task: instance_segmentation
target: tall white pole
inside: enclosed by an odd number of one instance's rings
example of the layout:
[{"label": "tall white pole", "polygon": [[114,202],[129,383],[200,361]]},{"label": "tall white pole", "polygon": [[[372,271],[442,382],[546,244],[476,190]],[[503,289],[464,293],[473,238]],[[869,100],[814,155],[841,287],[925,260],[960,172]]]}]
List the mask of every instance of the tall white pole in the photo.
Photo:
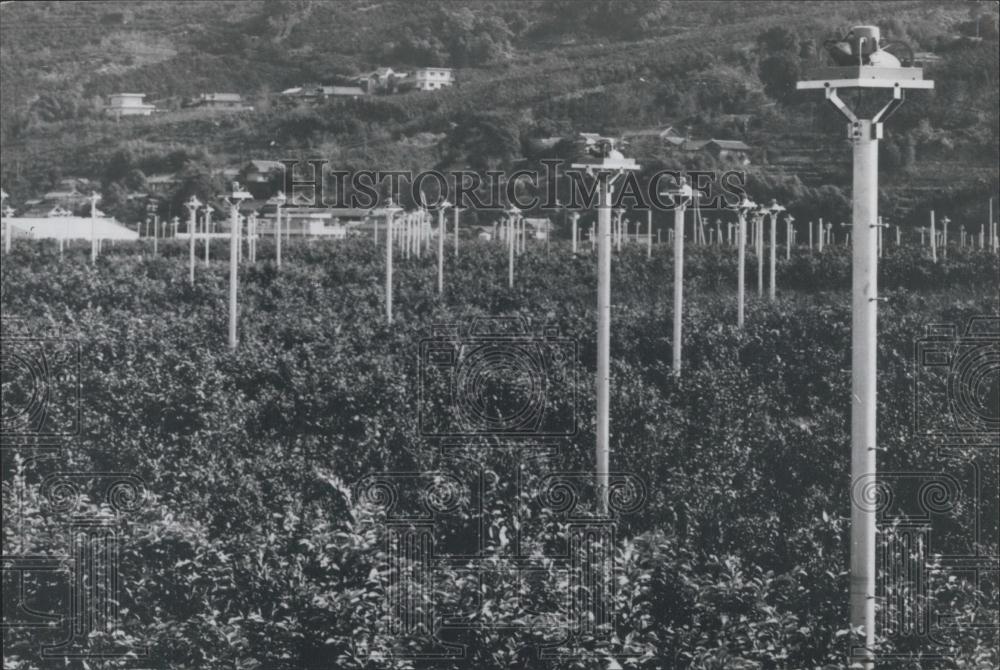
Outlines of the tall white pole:
[{"label": "tall white pole", "polygon": [[[853,231],[852,314],[852,410],[851,414],[852,482],[876,476],[877,290],[877,250],[878,140],[874,139],[873,122],[861,119],[853,143]],[[875,566],[876,514],[874,506],[852,503],[850,608],[852,629],[863,628],[866,649],[873,650],[875,641]]]},{"label": "tall white pole", "polygon": [[742,329],[745,319],[745,265],[746,233],[746,222],[747,212],[740,210],[737,235],[738,237],[738,327]]},{"label": "tall white pole", "polygon": [[385,277],[386,287],[386,308],[387,322],[391,324],[393,320],[393,230],[394,225],[393,218],[393,209],[391,201],[386,209],[386,273]]},{"label": "tall white pole", "polygon": [[459,222],[460,218],[459,213],[459,207],[455,205],[453,214],[454,220],[454,252],[456,259],[459,254]]},{"label": "tall white pole", "polygon": [[188,229],[190,238],[189,243],[189,280],[192,287],[195,282],[195,233],[197,225],[197,205],[190,206],[190,219]]},{"label": "tall white pole", "polygon": [[945,216],[942,220],[942,247],[943,257],[946,259],[948,256],[948,224],[950,221],[949,217]]},{"label": "tall white pole", "polygon": [[508,272],[508,288],[514,289],[514,260],[516,240],[516,222],[513,215],[508,219],[507,238],[509,255]]},{"label": "tall white pole", "polygon": [[575,212],[570,215],[571,223],[572,242],[571,244],[572,254],[577,255],[578,222],[580,214]]},{"label": "tall white pole", "polygon": [[777,212],[773,210],[770,214],[770,243],[769,258],[770,262],[769,275],[769,299],[773,302],[776,298],[776,254],[777,240],[776,236]]},{"label": "tall white pole", "polygon": [[684,217],[686,204],[680,196],[675,199],[674,220],[674,293],[672,370],[674,375],[679,375],[681,370],[682,346],[683,275],[684,253]]},{"label": "tall white pole", "polygon": [[936,228],[935,223],[935,212],[931,209],[930,216],[930,234],[929,234],[932,258],[933,262],[937,262]]},{"label": "tall white pole", "polygon": [[823,220],[820,216],[818,223],[818,252],[822,253],[824,246],[824,231]]},{"label": "tall white pole", "polygon": [[756,218],[756,253],[758,276],[758,296],[763,298],[764,284],[764,251],[763,214]]},{"label": "tall white pole", "polygon": [[238,317],[237,304],[238,276],[238,256],[241,244],[240,231],[239,201],[235,199],[231,207],[231,233],[230,256],[229,289],[229,345],[231,349],[236,349],[238,341],[237,334],[237,321]]},{"label": "tall white pole", "polygon": [[445,211],[443,207],[438,211],[438,227],[437,231],[438,243],[438,293],[443,294],[444,272],[444,242],[446,234],[445,225]]},{"label": "tall white pole", "polygon": [[808,225],[808,231],[809,247],[810,253],[812,253],[814,244],[813,229],[813,222],[809,220]]},{"label": "tall white pole", "polygon": [[210,265],[210,237],[212,218],[212,211],[210,207],[206,207],[204,210],[203,231],[205,235],[204,246],[204,265],[209,268]]},{"label": "tall white pole", "polygon": [[786,220],[786,260],[790,260],[794,234],[792,223],[792,220],[789,216]]},{"label": "tall white pole", "polygon": [[596,464],[596,484],[598,496],[598,514],[604,517],[608,512],[609,501],[608,496],[610,448],[609,441],[610,375],[610,338],[611,282],[611,174],[602,174],[599,180],[600,198],[598,213],[598,303],[597,362],[596,379],[597,389]]},{"label": "tall white pole", "polygon": [[[276,255],[276,264],[277,268],[280,268],[282,264],[282,229],[281,208],[281,204],[280,202],[276,204],[275,221],[275,233]],[[376,219],[376,236],[377,234],[377,217]]]},{"label": "tall white pole", "polygon": [[99,197],[95,191],[91,197],[91,262],[92,264],[96,264],[98,250],[96,232],[96,204],[99,198]]}]

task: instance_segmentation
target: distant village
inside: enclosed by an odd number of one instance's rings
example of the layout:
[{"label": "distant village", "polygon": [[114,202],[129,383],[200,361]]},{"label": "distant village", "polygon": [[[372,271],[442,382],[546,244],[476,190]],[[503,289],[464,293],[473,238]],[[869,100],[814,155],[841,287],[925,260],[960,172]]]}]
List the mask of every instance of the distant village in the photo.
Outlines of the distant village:
[{"label": "distant village", "polygon": [[[453,68],[437,67],[417,68],[411,71],[396,71],[389,67],[380,67],[373,71],[359,76],[349,85],[302,85],[286,89],[279,95],[290,101],[317,102],[339,99],[356,99],[371,95],[391,95],[417,91],[436,91],[456,85],[456,77]],[[146,93],[117,93],[109,96],[104,112],[115,118],[153,115],[168,110],[145,100]],[[196,98],[184,101],[183,108],[209,110],[221,112],[245,112],[254,110],[254,106],[239,93],[213,92],[200,94]]]},{"label": "distant village", "polygon": [[[7,201],[3,210],[6,224],[14,220],[14,236],[76,235],[68,227],[71,219],[103,218],[93,195],[102,185],[84,177],[65,177],[42,196],[13,205]],[[389,67],[380,67],[355,78],[349,85],[301,85],[281,91],[279,96],[293,104],[400,94],[416,91],[432,92],[455,86],[457,76],[452,68],[428,67],[401,72]],[[695,139],[671,126],[626,130],[616,139],[623,144],[644,144],[668,152],[709,154],[717,160],[740,166],[750,165],[753,149],[740,139]],[[292,193],[284,204],[282,216],[289,234],[343,238],[364,226],[369,214],[368,210],[318,207],[297,193]],[[241,166],[223,168],[214,173],[226,182],[240,181],[254,197],[241,203],[240,210],[246,215],[260,218],[259,230],[263,231],[275,217],[274,197],[280,188],[284,165],[273,159],[254,159]],[[153,212],[166,208],[184,179],[180,174],[145,174],[144,189],[127,193],[127,200],[146,204],[149,221],[125,222],[120,234],[140,234],[152,224]],[[253,104],[238,93],[208,92],[184,101],[181,109],[206,110],[211,113],[253,112]],[[105,113],[113,117],[147,117],[171,110],[146,101],[145,93],[116,93],[108,97]],[[533,155],[541,155],[563,142],[575,143],[585,148],[594,144],[601,136],[583,131],[573,136],[553,136],[529,140],[527,148]],[[228,226],[228,218],[222,206],[208,202],[197,216],[199,221],[216,221],[221,235]],[[159,236],[165,236],[187,226],[187,213],[168,211],[164,221],[156,223]],[[548,219],[527,221],[538,237],[548,235]],[[112,231],[112,220],[105,217],[103,230]],[[478,234],[488,238],[493,234],[485,227]]]},{"label": "distant village", "polygon": [[[16,208],[8,203],[4,209],[5,225],[14,224],[14,237],[84,237],[90,234],[89,219],[104,217],[93,196],[101,185],[83,177],[68,177],[60,180],[56,187],[39,197],[18,204]],[[286,234],[337,239],[354,234],[368,234],[370,226],[368,209],[320,207],[301,192],[294,192],[282,204],[282,220]],[[255,229],[264,234],[275,223],[277,206],[275,199],[283,182],[284,165],[275,159],[253,159],[240,166],[219,169],[215,174],[226,182],[239,181],[253,197],[240,203],[240,213],[257,221]],[[163,221],[155,220],[158,236],[177,236],[181,228],[187,229],[189,213],[169,211],[169,204],[183,180],[182,174],[146,174],[143,191],[128,191],[127,200],[145,203],[150,214],[146,222],[126,222],[127,227],[106,218],[103,228],[111,239],[120,232],[121,240],[128,236],[150,232],[154,224],[154,211],[160,213],[167,207]],[[696,139],[687,137],[672,126],[624,131],[617,140],[625,144],[650,143],[669,151],[706,154],[734,165],[749,165],[753,148],[741,141],[728,139]],[[583,149],[593,146],[601,138],[600,134],[583,132],[572,136],[556,136],[528,140],[528,149],[537,155],[568,141]],[[228,229],[228,214],[221,204],[208,202],[197,215],[198,225],[205,225],[208,233],[224,234]],[[536,238],[544,239],[549,233],[549,219],[527,219],[526,223]],[[209,105],[236,104],[235,99],[219,98],[220,93],[200,97],[199,101]],[[473,228],[472,233],[488,240],[495,234],[489,225]],[[74,231],[70,220],[80,222],[82,230]],[[114,234],[114,225],[119,225],[122,229]]]}]

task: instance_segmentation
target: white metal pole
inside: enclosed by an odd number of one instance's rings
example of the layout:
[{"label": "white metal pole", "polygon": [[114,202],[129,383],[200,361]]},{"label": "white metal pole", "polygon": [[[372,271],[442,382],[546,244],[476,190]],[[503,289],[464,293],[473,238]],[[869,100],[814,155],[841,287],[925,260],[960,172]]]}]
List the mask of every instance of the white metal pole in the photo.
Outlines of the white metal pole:
[{"label": "white metal pole", "polygon": [[943,257],[946,259],[948,256],[948,224],[950,220],[946,215],[942,220],[942,245]]},{"label": "white metal pole", "polygon": [[508,240],[509,259],[508,270],[508,287],[513,290],[514,286],[514,260],[516,239],[515,229],[516,225],[514,217],[512,215],[508,221],[508,230],[507,234]]},{"label": "white metal pole", "polygon": [[195,282],[195,232],[197,225],[197,206],[190,207],[190,220],[188,228],[188,232],[190,237],[189,244],[189,280],[192,287]]},{"label": "white metal pole", "polygon": [[608,496],[610,449],[609,436],[610,380],[610,324],[611,302],[611,194],[610,175],[605,173],[599,178],[600,199],[598,213],[598,298],[597,369],[596,373],[597,391],[596,462],[596,485],[598,496],[598,514],[602,516],[608,514],[609,500]]},{"label": "white metal pole", "polygon": [[738,236],[738,327],[742,328],[744,323],[745,311],[745,259],[746,237],[746,212],[740,211],[739,216],[737,236]]},{"label": "white metal pole", "polygon": [[570,215],[572,232],[572,240],[571,247],[573,256],[577,254],[578,223],[580,215],[575,212]]},{"label": "white metal pole", "polygon": [[454,252],[456,259],[459,254],[459,222],[460,218],[459,213],[459,207],[455,205],[453,214],[454,220]]},{"label": "white metal pole", "polygon": [[210,266],[210,237],[212,222],[212,213],[211,209],[206,207],[204,211],[203,227],[203,231],[205,235],[204,244],[204,264],[207,268]]},{"label": "white metal pole", "polygon": [[391,324],[393,320],[393,230],[394,225],[393,218],[393,209],[390,201],[389,205],[386,209],[386,273],[385,277],[386,287],[386,306],[387,322]]},{"label": "white metal pole", "polygon": [[91,197],[91,260],[92,265],[96,263],[98,252],[96,233],[96,204],[98,200],[98,196],[95,192]]},{"label": "white metal pole", "polygon": [[443,294],[444,272],[444,242],[446,234],[445,225],[445,211],[442,207],[438,213],[438,227],[437,231],[438,243],[438,293]]},{"label": "white metal pole", "polygon": [[[276,255],[276,265],[279,269],[282,264],[282,244],[281,207],[281,203],[276,203],[275,222],[275,233]],[[376,234],[377,236],[377,217],[376,219]]]},{"label": "white metal pole", "polygon": [[[851,415],[852,481],[876,477],[877,289],[877,248],[878,140],[874,139],[873,124],[870,120],[860,120],[857,134],[853,142],[853,212],[852,331],[852,410]],[[863,628],[866,649],[873,650],[875,641],[875,567],[876,513],[873,505],[858,504],[856,500],[852,505],[851,544],[850,621],[852,629]]]},{"label": "white metal pole", "polygon": [[933,262],[937,262],[936,228],[935,223],[935,212],[931,209],[930,218],[930,242],[932,258]]},{"label": "white metal pole", "polygon": [[820,216],[818,223],[818,252],[822,253],[824,246],[824,233],[823,220]]},{"label": "white metal pole", "polygon": [[237,321],[238,317],[237,304],[238,278],[238,256],[241,243],[238,200],[234,200],[231,206],[231,232],[229,286],[229,345],[231,349],[235,349],[238,343],[237,330]]},{"label": "white metal pole", "polygon": [[679,375],[681,370],[682,344],[683,276],[684,250],[684,217],[686,204],[680,195],[675,201],[674,220],[674,294],[672,371],[674,375]]},{"label": "white metal pole", "polygon": [[763,298],[764,284],[764,255],[763,215],[756,217],[756,240],[755,244],[758,275],[758,296]]},{"label": "white metal pole", "polygon": [[777,212],[770,212],[770,247],[769,254],[770,258],[769,279],[769,299],[773,302],[776,298],[776,253],[777,241],[776,234]]}]

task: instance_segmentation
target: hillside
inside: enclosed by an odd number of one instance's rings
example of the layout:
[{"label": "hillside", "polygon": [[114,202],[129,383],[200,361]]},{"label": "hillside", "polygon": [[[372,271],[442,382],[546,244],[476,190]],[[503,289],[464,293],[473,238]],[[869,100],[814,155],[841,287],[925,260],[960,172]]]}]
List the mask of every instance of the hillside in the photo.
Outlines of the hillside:
[{"label": "hillside", "polygon": [[[614,132],[669,124],[689,129],[692,136],[741,138],[756,149],[754,173],[795,192],[795,176],[808,188],[828,183],[847,187],[849,162],[840,119],[818,99],[788,92],[788,80],[820,61],[818,44],[856,22],[878,23],[888,35],[941,58],[928,67],[928,76],[939,80],[936,92],[913,96],[889,125],[882,166],[889,204],[909,212],[974,185],[976,196],[996,191],[998,78],[994,5],[959,6],[916,0],[892,3],[745,2],[719,3],[640,0],[577,2],[421,2],[374,1],[240,3],[221,1],[185,3],[183,11],[154,2],[40,2],[0,7],[3,174],[5,189],[20,198],[46,190],[60,175],[82,175],[109,182],[108,164],[125,150],[132,167],[148,172],[166,169],[165,158],[183,149],[191,159],[214,168],[234,166],[249,158],[324,156],[346,167],[427,168],[442,163],[469,164],[469,158],[503,164],[523,154],[526,138],[586,131]],[[380,96],[319,106],[291,105],[277,92],[295,85],[344,83],[352,76],[386,64],[398,68],[443,64],[459,70],[459,85],[451,90]],[[186,114],[179,109],[183,99],[214,91],[239,92],[255,105],[255,112],[218,117]],[[115,123],[101,116],[100,105],[109,93],[140,91],[167,113]],[[482,138],[481,126],[496,127],[495,144],[464,144],[455,137]],[[406,140],[425,133],[445,134],[442,146],[431,146]],[[648,164],[676,159],[653,152],[637,156]],[[936,182],[937,191],[921,196],[915,185]]]}]

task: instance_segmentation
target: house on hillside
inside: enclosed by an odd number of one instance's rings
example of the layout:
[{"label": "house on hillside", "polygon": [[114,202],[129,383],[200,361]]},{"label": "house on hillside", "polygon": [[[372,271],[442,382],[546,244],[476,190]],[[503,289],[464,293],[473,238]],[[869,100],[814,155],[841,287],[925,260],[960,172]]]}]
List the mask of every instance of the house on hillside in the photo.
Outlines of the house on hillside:
[{"label": "house on hillside", "polygon": [[750,163],[750,154],[752,150],[750,146],[739,140],[721,140],[711,139],[704,143],[702,148],[713,155],[716,159],[729,161],[738,163],[742,165],[746,165]]},{"label": "house on hillside", "polygon": [[627,142],[632,143],[647,141],[651,141],[658,142],[675,146],[680,146],[684,141],[684,137],[679,134],[672,126],[667,126],[663,128],[650,128],[624,131],[622,134],[622,139]]},{"label": "house on hillside", "polygon": [[454,86],[455,80],[454,71],[450,68],[434,67],[432,68],[417,68],[414,72],[412,77],[414,86],[417,90],[425,91],[436,90],[446,87]]},{"label": "house on hillside", "polygon": [[145,180],[147,191],[152,195],[159,195],[166,194],[174,190],[180,184],[180,180],[176,175],[163,173],[147,175]]},{"label": "house on hillside", "polygon": [[241,95],[237,93],[203,93],[191,103],[190,107],[216,110],[229,111],[240,111],[252,109],[252,107],[245,105]]},{"label": "house on hillside", "polygon": [[358,78],[358,84],[369,93],[382,92],[391,92],[395,87],[398,80],[407,78],[405,73],[399,73],[388,67],[381,67]]},{"label": "house on hillside", "polygon": [[137,93],[121,93],[111,95],[105,110],[106,114],[120,118],[123,116],[149,116],[156,109],[155,105],[149,104],[144,102],[145,94]]},{"label": "house on hillside", "polygon": [[67,204],[71,205],[87,199],[87,194],[78,189],[79,181],[74,179],[63,179],[51,190],[46,192],[42,197],[43,201],[52,203]]},{"label": "house on hillside", "polygon": [[250,161],[239,170],[238,177],[240,182],[245,184],[262,183],[268,182],[275,174],[284,174],[285,166],[280,161],[255,159]]},{"label": "house on hillside", "polygon": [[320,95],[325,99],[333,98],[346,99],[356,99],[366,95],[365,90],[358,86],[320,86]]}]

